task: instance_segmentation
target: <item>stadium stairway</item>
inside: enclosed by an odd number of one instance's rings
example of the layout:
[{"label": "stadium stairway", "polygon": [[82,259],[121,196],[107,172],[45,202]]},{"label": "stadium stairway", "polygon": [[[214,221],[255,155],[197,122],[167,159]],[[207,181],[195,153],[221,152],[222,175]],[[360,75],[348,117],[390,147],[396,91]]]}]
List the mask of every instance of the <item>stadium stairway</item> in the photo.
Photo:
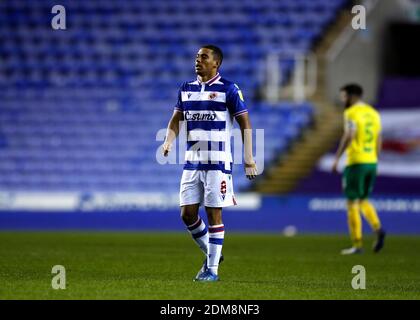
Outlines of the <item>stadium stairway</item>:
[{"label": "stadium stairway", "polygon": [[326,97],[326,62],[325,58],[327,50],[329,49],[344,28],[351,20],[351,16],[346,10],[342,10],[339,14],[334,24],[326,31],[325,35],[315,49],[319,71],[317,75],[317,90],[310,100],[316,109],[314,114],[313,125],[307,128],[300,139],[295,142],[291,148],[289,153],[281,155],[277,160],[275,165],[271,166],[263,177],[256,182],[255,190],[262,193],[271,194],[285,194],[293,191],[301,180],[305,178],[312,172],[321,156],[334,147],[340,137],[342,130],[342,113],[340,109],[330,103]]}]

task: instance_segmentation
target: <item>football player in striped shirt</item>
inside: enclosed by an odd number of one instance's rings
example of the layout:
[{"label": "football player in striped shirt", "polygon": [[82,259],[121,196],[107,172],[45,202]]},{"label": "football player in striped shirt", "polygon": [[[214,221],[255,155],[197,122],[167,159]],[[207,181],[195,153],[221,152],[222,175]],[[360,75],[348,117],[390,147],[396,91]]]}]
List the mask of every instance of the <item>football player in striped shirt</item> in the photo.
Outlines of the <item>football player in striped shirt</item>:
[{"label": "football player in striped shirt", "polygon": [[[163,154],[167,157],[173,142],[179,134],[180,120],[186,124],[187,144],[187,150],[185,156],[185,163],[180,185],[180,197],[181,217],[195,241],[206,256],[204,263],[194,280],[199,281],[219,281],[218,271],[219,263],[223,260],[222,249],[225,232],[222,216],[222,208],[236,205],[233,188],[232,172],[231,135],[234,118],[238,123],[241,130],[244,147],[245,173],[249,179],[254,179],[258,173],[252,154],[252,138],[251,127],[247,108],[241,91],[236,84],[222,77],[218,72],[223,59],[223,54],[220,48],[213,45],[207,45],[200,48],[196,56],[195,62],[196,80],[183,83],[179,91],[177,104],[168,125],[166,137],[163,147]],[[208,228],[199,214],[199,205],[204,205],[207,214]]]}]

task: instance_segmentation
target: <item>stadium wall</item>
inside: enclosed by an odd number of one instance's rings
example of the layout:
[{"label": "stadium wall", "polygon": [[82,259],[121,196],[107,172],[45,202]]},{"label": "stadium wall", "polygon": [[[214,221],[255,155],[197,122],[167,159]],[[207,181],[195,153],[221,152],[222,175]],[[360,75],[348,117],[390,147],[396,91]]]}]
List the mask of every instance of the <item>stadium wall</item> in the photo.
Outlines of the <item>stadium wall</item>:
[{"label": "stadium wall", "polygon": [[[122,231],[181,231],[185,229],[179,217],[178,196],[161,194],[110,194],[64,193],[48,194],[0,193],[0,230],[105,230]],[[292,235],[296,233],[347,233],[345,209],[345,200],[339,195],[307,195],[297,194],[286,196],[262,196],[250,193],[238,195],[238,206],[224,210],[224,222],[228,230],[234,231],[266,232]],[[379,211],[384,226],[391,234],[420,234],[420,197],[397,196],[383,196],[373,199]],[[365,232],[369,231],[368,225],[364,223]]]}]

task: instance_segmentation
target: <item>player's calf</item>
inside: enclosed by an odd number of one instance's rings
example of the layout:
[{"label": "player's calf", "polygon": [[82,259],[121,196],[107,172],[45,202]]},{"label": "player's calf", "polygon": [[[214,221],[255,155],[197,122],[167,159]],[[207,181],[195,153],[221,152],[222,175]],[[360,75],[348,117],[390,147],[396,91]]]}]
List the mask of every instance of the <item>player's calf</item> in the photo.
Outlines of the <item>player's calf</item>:
[{"label": "player's calf", "polygon": [[196,221],[192,224],[191,225],[187,225],[187,228],[191,235],[193,239],[200,248],[205,255],[207,255],[208,249],[209,237],[208,230],[203,220],[199,217],[198,217]]}]

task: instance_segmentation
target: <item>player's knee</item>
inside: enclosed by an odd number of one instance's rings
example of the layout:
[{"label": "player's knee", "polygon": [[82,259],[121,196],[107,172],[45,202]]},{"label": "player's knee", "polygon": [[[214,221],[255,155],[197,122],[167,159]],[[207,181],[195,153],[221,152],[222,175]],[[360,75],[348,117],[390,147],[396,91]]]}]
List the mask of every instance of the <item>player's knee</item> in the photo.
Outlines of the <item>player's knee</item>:
[{"label": "player's knee", "polygon": [[369,202],[369,201],[366,197],[365,199],[361,199],[360,201],[360,205],[362,206],[370,203]]},{"label": "player's knee", "polygon": [[181,218],[186,225],[190,225],[194,223],[195,223],[198,218],[197,214],[196,213],[191,211],[184,208],[181,211]]},{"label": "player's knee", "polygon": [[349,208],[353,208],[358,206],[359,204],[359,200],[355,199],[356,200],[348,200],[347,203],[347,207]]}]

